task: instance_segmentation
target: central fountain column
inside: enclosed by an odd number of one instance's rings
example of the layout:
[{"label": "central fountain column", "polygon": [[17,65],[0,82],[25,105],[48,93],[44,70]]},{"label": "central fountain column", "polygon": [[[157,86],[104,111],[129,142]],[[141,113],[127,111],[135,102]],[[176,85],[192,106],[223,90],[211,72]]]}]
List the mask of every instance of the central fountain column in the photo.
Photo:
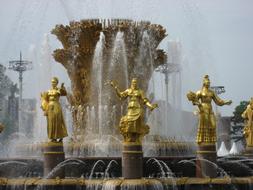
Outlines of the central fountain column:
[{"label": "central fountain column", "polygon": [[[62,142],[48,142],[50,143],[45,143],[43,148],[44,160],[44,176],[48,176],[48,175],[57,165],[65,160],[65,155]],[[54,178],[56,177],[63,178],[65,177],[65,173],[64,169],[60,169],[62,170],[59,170],[54,174],[51,176],[48,177],[50,178]]]},{"label": "central fountain column", "polygon": [[137,143],[125,142],[123,145],[122,167],[122,175],[124,179],[138,179],[142,178],[143,174],[143,156],[142,145]]},{"label": "central fountain column", "polygon": [[196,164],[196,176],[199,177],[208,177],[206,176],[213,178],[217,177],[217,169],[215,165],[216,163],[217,158],[216,145],[211,143],[210,144],[206,143],[202,143],[198,145],[197,155]]}]

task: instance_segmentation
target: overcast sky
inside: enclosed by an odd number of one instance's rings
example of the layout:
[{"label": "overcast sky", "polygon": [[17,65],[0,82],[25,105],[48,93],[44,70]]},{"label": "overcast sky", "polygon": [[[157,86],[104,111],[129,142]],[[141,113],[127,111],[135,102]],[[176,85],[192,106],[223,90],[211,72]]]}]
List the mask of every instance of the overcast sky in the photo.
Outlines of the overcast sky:
[{"label": "overcast sky", "polygon": [[[183,59],[184,61],[182,77],[183,90],[182,95],[183,109],[192,110],[192,105],[185,99],[185,93],[189,90],[198,90],[201,86],[202,76],[209,73],[212,85],[224,85],[226,89],[226,93],[221,97],[233,100],[233,105],[229,107],[224,107],[220,109],[225,116],[231,114],[235,106],[242,100],[248,100],[253,94],[252,86],[253,56],[253,0],[247,0],[140,0],[39,0],[0,0],[0,63],[8,66],[8,60],[17,59],[19,55],[19,51],[22,50],[24,57],[32,59],[30,48],[35,48],[35,52],[40,52],[44,34],[49,33],[56,24],[67,24],[71,20],[78,20],[88,18],[128,18],[136,20],[149,20],[153,23],[161,24],[167,29],[168,36],[161,44],[162,49],[166,47],[169,40],[179,40],[182,45]],[[35,89],[38,82],[36,78],[38,70],[34,69],[33,71],[29,71],[24,74],[24,97],[35,97],[37,92]],[[62,81],[69,83],[66,73],[60,64],[53,63],[52,71],[53,75],[59,75]],[[50,35],[50,44],[53,50],[60,47],[58,40],[52,35]],[[17,74],[13,72],[7,72],[16,83],[17,81]],[[34,62],[35,65],[40,63]]]}]

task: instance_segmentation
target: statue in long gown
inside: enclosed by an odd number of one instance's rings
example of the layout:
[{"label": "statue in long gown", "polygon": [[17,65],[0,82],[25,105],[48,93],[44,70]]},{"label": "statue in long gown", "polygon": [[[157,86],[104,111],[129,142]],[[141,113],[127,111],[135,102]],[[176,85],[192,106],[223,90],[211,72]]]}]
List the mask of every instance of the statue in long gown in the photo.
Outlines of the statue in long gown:
[{"label": "statue in long gown", "polygon": [[246,142],[247,146],[253,146],[253,99],[252,97],[248,106],[247,106],[245,110],[242,114],[242,118],[246,119],[245,120],[245,126],[243,132],[244,135],[246,139]]},{"label": "statue in long gown", "polygon": [[196,142],[199,144],[203,143],[210,144],[215,144],[217,140],[216,133],[216,118],[212,108],[212,99],[217,105],[221,106],[225,105],[229,105],[233,102],[231,100],[227,101],[225,101],[221,99],[217,96],[215,92],[210,89],[210,83],[209,76],[205,75],[203,80],[203,84],[202,89],[198,91],[195,93],[190,91],[187,95],[188,100],[192,102],[194,106],[195,105],[198,106],[199,112],[199,120],[198,127],[197,138]]},{"label": "statue in long gown", "polygon": [[110,85],[114,87],[117,94],[121,99],[124,99],[129,98],[127,114],[121,118],[119,126],[120,132],[123,136],[124,138],[124,142],[128,142],[141,143],[142,138],[147,134],[149,133],[149,126],[144,123],[144,105],[146,105],[151,111],[158,107],[158,105],[156,104],[151,104],[150,102],[145,96],[144,92],[137,87],[137,80],[135,77],[131,82],[131,87],[121,92],[112,80]]},{"label": "statue in long gown", "polygon": [[63,83],[62,84],[60,88],[57,87],[58,83],[58,79],[55,77],[51,80],[52,88],[47,91],[42,93],[41,96],[41,107],[47,119],[47,128],[48,138],[53,142],[61,142],[64,137],[68,136],[66,126],[64,120],[61,106],[59,100],[60,96],[66,96],[67,93]]}]

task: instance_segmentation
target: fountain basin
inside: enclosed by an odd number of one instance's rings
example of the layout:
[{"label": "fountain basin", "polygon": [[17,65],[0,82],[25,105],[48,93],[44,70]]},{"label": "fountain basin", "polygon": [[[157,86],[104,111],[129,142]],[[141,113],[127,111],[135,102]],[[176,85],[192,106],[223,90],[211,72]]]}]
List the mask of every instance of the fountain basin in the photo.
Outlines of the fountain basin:
[{"label": "fountain basin", "polygon": [[9,188],[18,190],[27,189],[48,189],[46,190],[55,189],[98,189],[96,190],[105,189],[117,190],[130,189],[137,189],[135,190],[143,189],[152,190],[173,189],[184,190],[182,189],[195,190],[199,190],[208,189],[212,190],[231,189],[233,188],[246,190],[252,187],[253,180],[253,176],[248,177],[222,178],[191,178],[187,177],[179,178],[172,178],[156,179],[144,178],[136,180],[137,179],[128,179],[128,180],[120,178],[116,179],[93,179],[91,180],[82,178],[52,179],[30,178],[11,179],[5,178],[0,178],[0,190],[10,189]]}]

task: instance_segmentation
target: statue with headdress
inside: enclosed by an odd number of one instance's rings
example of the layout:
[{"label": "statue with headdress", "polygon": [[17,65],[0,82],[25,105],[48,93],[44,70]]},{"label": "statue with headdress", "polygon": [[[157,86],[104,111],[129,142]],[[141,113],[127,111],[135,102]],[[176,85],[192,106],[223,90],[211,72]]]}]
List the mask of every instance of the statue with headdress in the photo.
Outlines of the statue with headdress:
[{"label": "statue with headdress", "polygon": [[66,96],[67,94],[66,90],[64,86],[64,83],[62,83],[61,88],[57,87],[58,83],[58,79],[57,77],[53,77],[51,81],[52,88],[45,92],[41,93],[41,107],[47,119],[47,128],[48,138],[53,142],[61,142],[64,137],[68,136],[66,127],[65,122],[63,116],[62,109],[59,100],[60,96]]},{"label": "statue with headdress", "polygon": [[131,142],[135,143],[140,144],[142,139],[145,135],[149,133],[149,126],[144,123],[144,105],[146,105],[151,111],[158,107],[157,103],[152,105],[142,90],[138,88],[137,83],[137,79],[133,78],[131,82],[131,84],[130,88],[129,88],[124,91],[120,91],[117,86],[112,80],[110,84],[113,88],[114,87],[117,94],[121,99],[125,99],[129,98],[127,114],[121,118],[119,126],[120,132],[123,136],[124,138],[124,142]]},{"label": "statue with headdress", "polygon": [[212,108],[212,101],[214,101],[216,105],[221,106],[225,105],[229,105],[233,102],[231,100],[227,101],[225,101],[219,98],[214,91],[210,89],[210,83],[209,76],[205,75],[203,80],[203,84],[202,89],[196,92],[197,93],[190,91],[187,95],[188,100],[192,102],[194,106],[195,105],[198,106],[198,111],[199,119],[197,137],[196,143],[200,144],[204,143],[209,144],[215,144],[217,140],[216,133],[216,118]]}]

